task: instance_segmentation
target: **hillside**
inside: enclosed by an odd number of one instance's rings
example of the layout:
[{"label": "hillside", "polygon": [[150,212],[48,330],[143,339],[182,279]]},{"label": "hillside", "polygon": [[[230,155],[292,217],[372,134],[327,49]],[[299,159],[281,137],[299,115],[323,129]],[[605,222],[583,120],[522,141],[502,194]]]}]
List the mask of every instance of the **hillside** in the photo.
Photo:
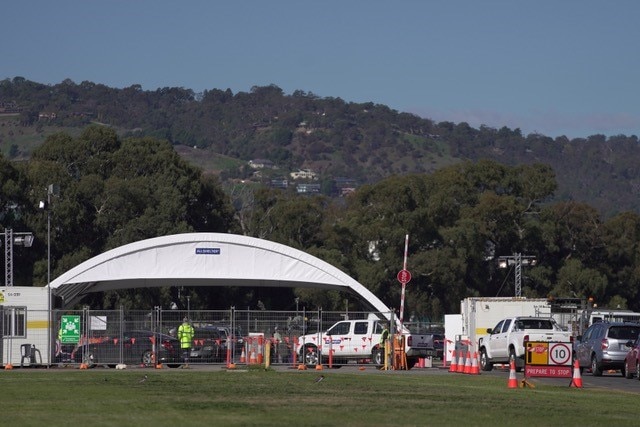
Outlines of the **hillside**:
[{"label": "hillside", "polygon": [[[114,127],[122,137],[148,135],[169,140],[183,157],[208,172],[220,175],[222,180],[233,178],[263,180],[267,185],[273,177],[288,178],[289,172],[308,168],[317,173],[321,182],[338,177],[350,178],[360,184],[375,182],[392,174],[427,173],[456,162],[489,158],[508,165],[539,162],[549,164],[554,168],[559,186],[555,199],[580,201],[589,204],[606,216],[628,210],[640,212],[640,158],[637,137],[623,135],[607,138],[598,134],[585,139],[550,138],[539,134],[522,135],[519,129],[481,127],[477,130],[464,123],[436,122],[371,103],[348,103],[338,98],[321,98],[301,90],[287,96],[277,86],[255,87],[248,93],[214,89],[198,94],[183,88],[165,88],[145,92],[138,86],[116,89],[89,82],[76,83],[67,80],[51,87],[16,77],[0,81],[0,151],[11,159],[27,158],[31,150],[54,132],[76,133],[92,122]],[[255,158],[272,161],[276,168],[257,176],[247,163]]]}]

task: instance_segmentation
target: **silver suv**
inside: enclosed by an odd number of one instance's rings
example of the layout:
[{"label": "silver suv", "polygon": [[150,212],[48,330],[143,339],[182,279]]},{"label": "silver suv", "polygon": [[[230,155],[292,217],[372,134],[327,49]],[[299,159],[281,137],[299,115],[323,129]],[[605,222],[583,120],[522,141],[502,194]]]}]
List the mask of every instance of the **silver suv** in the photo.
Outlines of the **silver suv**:
[{"label": "silver suv", "polygon": [[625,376],[625,358],[629,349],[625,344],[629,341],[635,341],[638,337],[640,333],[640,323],[604,322],[598,322],[590,326],[582,336],[578,336],[575,345],[575,357],[579,362],[581,371],[584,367],[590,367],[591,371],[594,376],[601,376],[604,370],[620,370],[622,375]]}]

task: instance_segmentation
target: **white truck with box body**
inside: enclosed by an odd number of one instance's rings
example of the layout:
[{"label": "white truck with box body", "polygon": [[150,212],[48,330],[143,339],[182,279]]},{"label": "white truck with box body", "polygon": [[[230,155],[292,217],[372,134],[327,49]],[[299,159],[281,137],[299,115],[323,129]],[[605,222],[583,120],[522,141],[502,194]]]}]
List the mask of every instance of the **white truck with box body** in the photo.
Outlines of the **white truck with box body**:
[{"label": "white truck with box body", "polygon": [[[369,319],[339,321],[324,332],[299,336],[296,352],[300,358],[301,362],[309,366],[313,366],[328,362],[331,354],[334,365],[339,366],[353,360],[368,360],[377,365],[381,365],[385,362],[383,350],[380,346],[380,337],[388,321],[370,315]],[[436,351],[433,339],[434,334],[411,334],[407,330],[403,333],[405,344],[405,350],[407,358],[407,368],[409,369],[415,365],[419,358],[423,357],[436,356]],[[391,331],[390,339],[393,335],[393,331]]]},{"label": "white truck with box body", "polygon": [[562,329],[552,317],[530,317],[520,316],[518,317],[508,317],[501,320],[492,328],[487,329],[488,336],[480,338],[478,343],[480,363],[480,368],[484,371],[491,371],[495,363],[507,364],[514,358],[516,371],[520,371],[524,367],[526,342],[572,342],[571,333]]}]

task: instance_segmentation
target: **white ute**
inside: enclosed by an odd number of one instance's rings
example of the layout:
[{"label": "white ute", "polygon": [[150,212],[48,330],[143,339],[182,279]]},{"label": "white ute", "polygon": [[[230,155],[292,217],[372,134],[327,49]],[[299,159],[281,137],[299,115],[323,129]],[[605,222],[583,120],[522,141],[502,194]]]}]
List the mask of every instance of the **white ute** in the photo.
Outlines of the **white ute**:
[{"label": "white ute", "polygon": [[491,371],[494,363],[509,363],[511,358],[515,358],[516,370],[521,371],[524,365],[525,342],[531,341],[550,342],[568,342],[573,341],[570,332],[563,330],[552,317],[513,317],[503,319],[493,328],[487,329],[488,336],[479,339],[478,345],[480,360],[480,368],[484,371]]},{"label": "white ute", "polygon": [[[308,366],[313,366],[328,362],[330,352],[332,353],[333,363],[338,367],[352,360],[370,360],[372,364],[380,365],[384,364],[384,354],[379,344],[381,335],[387,320],[371,319],[338,321],[325,332],[306,335],[299,337],[296,351],[300,358],[301,362]],[[425,334],[427,335],[403,333],[405,340],[405,347],[408,369],[414,366],[420,357],[436,356],[436,352],[433,342],[433,334]]]}]

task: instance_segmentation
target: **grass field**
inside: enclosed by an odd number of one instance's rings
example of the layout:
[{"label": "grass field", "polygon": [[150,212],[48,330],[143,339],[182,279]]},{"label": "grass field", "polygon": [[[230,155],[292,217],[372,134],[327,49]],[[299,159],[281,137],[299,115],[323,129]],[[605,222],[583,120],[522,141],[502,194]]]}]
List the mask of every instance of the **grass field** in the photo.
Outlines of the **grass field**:
[{"label": "grass field", "polygon": [[[0,388],[2,395],[2,425],[21,426],[73,426],[77,425],[106,426],[250,425],[407,426],[487,426],[518,425],[531,426],[638,425],[637,409],[638,395],[611,391],[538,385],[535,389],[508,389],[504,378],[494,376],[416,375],[404,372],[340,371],[255,370],[227,372],[223,370],[136,369],[128,370],[27,369],[0,372]],[[325,379],[315,382],[321,372]]]}]

